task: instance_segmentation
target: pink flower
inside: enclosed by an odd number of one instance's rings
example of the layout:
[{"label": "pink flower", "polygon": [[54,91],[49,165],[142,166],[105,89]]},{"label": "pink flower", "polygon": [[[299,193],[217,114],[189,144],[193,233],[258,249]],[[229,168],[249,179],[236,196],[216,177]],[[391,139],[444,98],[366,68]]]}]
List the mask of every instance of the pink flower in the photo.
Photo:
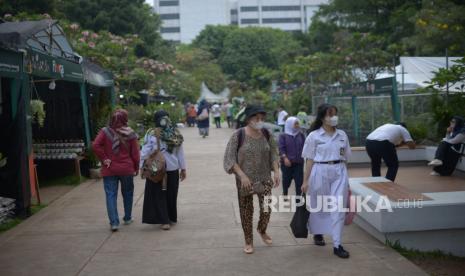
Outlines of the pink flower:
[{"label": "pink flower", "polygon": [[176,73],[176,70],[173,70],[172,73],[174,75],[176,75],[177,71]]},{"label": "pink flower", "polygon": [[49,14],[45,13],[41,15],[44,15],[42,16],[48,19],[51,19],[51,16]]},{"label": "pink flower", "polygon": [[89,31],[83,31],[82,34],[84,37],[88,37],[89,35]]},{"label": "pink flower", "polygon": [[99,38],[99,35],[96,33],[92,33],[91,37],[95,39]]},{"label": "pink flower", "polygon": [[12,17],[12,14],[5,14],[4,17],[5,19],[8,18]]},{"label": "pink flower", "polygon": [[76,23],[74,23],[70,25],[70,28],[73,30],[78,30],[79,29],[79,25]]},{"label": "pink flower", "polygon": [[96,46],[94,42],[89,42],[88,45],[90,48],[94,48]]},{"label": "pink flower", "polygon": [[79,41],[85,43],[86,42],[85,38],[81,37],[83,38],[79,38]]}]

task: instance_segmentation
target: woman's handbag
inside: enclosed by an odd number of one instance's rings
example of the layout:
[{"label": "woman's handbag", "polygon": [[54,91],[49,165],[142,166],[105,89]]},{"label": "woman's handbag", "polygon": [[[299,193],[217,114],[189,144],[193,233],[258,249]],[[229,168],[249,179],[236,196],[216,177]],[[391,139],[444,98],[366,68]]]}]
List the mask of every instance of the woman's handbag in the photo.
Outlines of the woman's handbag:
[{"label": "woman's handbag", "polygon": [[200,121],[207,119],[209,117],[208,113],[207,108],[204,108],[197,118],[197,120],[201,120]]},{"label": "woman's handbag", "polygon": [[260,195],[265,193],[266,188],[267,184],[268,186],[272,186],[272,185],[271,181],[261,181],[253,183],[251,189],[244,189],[241,185],[240,191],[240,195],[243,196],[247,196],[251,195],[256,194]]},{"label": "woman's handbag", "polygon": [[153,182],[158,183],[163,182],[166,174],[166,161],[163,154],[160,149],[160,135],[156,134],[157,142],[157,149],[144,161],[142,169],[142,177],[146,178]]},{"label": "woman's handbag", "polygon": [[[307,226],[309,221],[310,212],[306,209],[306,204],[297,207],[291,222],[290,227],[295,238],[307,238],[308,236],[308,230]],[[305,198],[305,194],[301,195]]]}]

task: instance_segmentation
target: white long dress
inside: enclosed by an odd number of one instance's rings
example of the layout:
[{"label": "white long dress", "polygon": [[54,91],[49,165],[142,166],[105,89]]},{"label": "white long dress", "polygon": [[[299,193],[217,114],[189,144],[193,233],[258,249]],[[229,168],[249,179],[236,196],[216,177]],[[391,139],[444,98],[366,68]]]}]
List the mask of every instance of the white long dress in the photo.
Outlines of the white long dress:
[{"label": "white long dress", "polygon": [[[321,128],[310,133],[306,139],[302,154],[303,158],[312,160],[315,162],[311,171],[308,184],[309,186],[309,195],[310,202],[306,202],[308,208],[316,209],[318,204],[317,200],[320,200],[320,206],[322,201],[322,196],[326,196],[343,197],[343,206],[338,206],[338,202],[335,203],[337,207],[346,207],[348,196],[349,181],[346,163],[351,153],[348,137],[344,131],[337,129],[332,136],[328,135],[323,128]],[[333,243],[334,247],[338,247],[341,243],[341,237],[344,224],[345,212],[334,211],[332,212],[325,212],[322,210],[317,212],[311,212],[308,225],[310,233],[315,234],[327,234],[332,235]],[[344,161],[337,164],[317,164],[321,162],[337,161],[339,160]]]}]

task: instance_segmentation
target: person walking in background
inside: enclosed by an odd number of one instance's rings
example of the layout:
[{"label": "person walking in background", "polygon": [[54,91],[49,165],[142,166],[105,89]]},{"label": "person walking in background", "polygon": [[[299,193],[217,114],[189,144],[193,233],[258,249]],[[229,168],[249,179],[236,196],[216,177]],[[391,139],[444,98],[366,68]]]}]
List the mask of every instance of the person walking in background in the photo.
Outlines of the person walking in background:
[{"label": "person walking in background", "polygon": [[[236,179],[236,183],[238,195],[241,222],[245,238],[244,252],[251,255],[254,251],[253,246],[253,193],[257,193],[259,201],[260,213],[257,230],[265,244],[272,245],[272,239],[266,232],[272,210],[265,210],[264,203],[265,196],[271,195],[271,191],[274,181],[274,187],[278,186],[280,182],[277,151],[276,143],[269,132],[264,127],[264,122],[266,115],[265,110],[260,106],[250,105],[245,109],[246,119],[246,127],[241,128],[234,133],[230,139],[226,148],[224,156],[224,169],[229,174],[235,173]],[[273,170],[273,178],[270,176]]]},{"label": "person walking in background", "polygon": [[144,161],[157,149],[157,139],[160,139],[160,148],[166,162],[166,178],[159,183],[155,183],[146,178],[143,207],[142,222],[148,224],[161,224],[162,230],[169,230],[172,225],[177,223],[177,200],[179,185],[179,181],[183,181],[186,177],[186,164],[184,156],[183,144],[184,138],[174,123],[172,123],[167,112],[162,110],[155,113],[154,118],[156,129],[149,130],[144,139],[144,143],[141,153],[140,166],[142,169]]},{"label": "person walking in background", "polygon": [[464,119],[459,116],[453,116],[450,122],[450,124],[446,131],[446,135],[440,143],[437,148],[435,155],[435,159],[431,161],[428,165],[434,167],[430,175],[439,176],[450,176],[454,171],[460,157],[463,152],[463,147],[465,142],[465,138]]},{"label": "person walking in background", "polygon": [[300,127],[303,133],[305,133],[309,130],[309,126],[310,122],[309,121],[309,117],[306,111],[308,109],[304,106],[300,106],[299,111],[296,116],[299,119]]},{"label": "person walking in background", "polygon": [[291,184],[294,179],[296,195],[301,195],[301,188],[303,180],[303,165],[304,161],[302,157],[302,153],[305,137],[300,128],[299,120],[295,117],[290,117],[286,120],[285,127],[285,132],[279,136],[279,152],[281,159],[281,165],[283,189],[283,195],[288,196],[288,190]]},{"label": "person walking in background", "polygon": [[278,107],[278,112],[277,125],[281,127],[281,131],[284,131],[285,122],[287,118],[288,114],[284,109],[284,106],[282,105]]},{"label": "person walking in background", "polygon": [[[333,242],[333,253],[341,258],[349,258],[349,253],[341,245],[342,232],[346,213],[341,210],[347,206],[349,189],[349,180],[346,164],[351,154],[351,150],[348,137],[344,131],[336,128],[338,124],[337,109],[335,106],[328,104],[323,104],[318,107],[316,119],[312,125],[303,149],[302,157],[306,159],[304,182],[302,189],[308,196],[307,206],[313,210],[317,210],[318,201],[324,203],[319,205],[323,210],[314,211],[310,212],[309,223],[308,222],[310,232],[314,235],[314,241],[316,245],[323,246],[325,245],[323,234],[331,234]],[[329,206],[324,206],[325,198],[331,197],[336,210],[326,210]],[[339,206],[341,202],[344,206]]]},{"label": "person walking in background", "polygon": [[194,105],[190,103],[187,109],[187,121],[188,127],[194,127],[195,125],[196,118],[197,116],[197,112]]},{"label": "person walking in background", "polygon": [[221,128],[221,108],[219,104],[215,102],[212,107],[212,112],[214,119],[216,127],[217,128]]},{"label": "person walking in background", "polygon": [[388,168],[386,178],[392,181],[394,181],[396,177],[399,165],[396,147],[405,144],[411,149],[415,149],[416,145],[406,127],[405,123],[401,123],[397,124],[386,124],[379,127],[369,134],[366,139],[366,150],[371,160],[371,166],[372,176],[375,177],[381,176],[381,159],[383,159]]},{"label": "person walking in background", "polygon": [[125,225],[132,224],[132,212],[134,188],[133,178],[138,174],[139,168],[139,160],[140,154],[139,149],[138,138],[135,132],[127,125],[128,121],[128,114],[126,110],[122,109],[118,109],[112,114],[109,126],[102,129],[98,134],[92,145],[96,155],[101,161],[103,165],[101,171],[103,178],[107,211],[111,229],[113,231],[117,231],[120,224],[117,207],[118,185],[121,181],[121,190],[123,198],[124,214],[123,220]]},{"label": "person walking in background", "polygon": [[233,109],[233,105],[230,103],[226,102],[224,106],[225,110],[226,117],[228,128],[232,128]]},{"label": "person walking in background", "polygon": [[210,118],[209,113],[209,106],[208,102],[204,99],[202,99],[199,104],[198,106],[197,113],[197,126],[199,129],[199,133],[202,137],[203,138],[207,137],[209,134],[209,129],[210,121],[209,123]]}]

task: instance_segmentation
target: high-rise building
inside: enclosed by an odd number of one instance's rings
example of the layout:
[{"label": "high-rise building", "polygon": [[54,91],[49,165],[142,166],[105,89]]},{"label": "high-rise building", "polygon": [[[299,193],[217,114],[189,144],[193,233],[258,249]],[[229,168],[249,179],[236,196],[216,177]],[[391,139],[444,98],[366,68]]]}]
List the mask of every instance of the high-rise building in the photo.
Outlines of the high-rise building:
[{"label": "high-rise building", "polygon": [[164,39],[185,43],[190,43],[206,25],[225,25],[232,24],[240,27],[255,26],[269,27],[281,29],[287,31],[297,31],[306,32],[311,23],[311,18],[318,9],[320,5],[328,2],[328,0],[154,0],[154,9],[160,16],[162,20],[161,32]]}]

